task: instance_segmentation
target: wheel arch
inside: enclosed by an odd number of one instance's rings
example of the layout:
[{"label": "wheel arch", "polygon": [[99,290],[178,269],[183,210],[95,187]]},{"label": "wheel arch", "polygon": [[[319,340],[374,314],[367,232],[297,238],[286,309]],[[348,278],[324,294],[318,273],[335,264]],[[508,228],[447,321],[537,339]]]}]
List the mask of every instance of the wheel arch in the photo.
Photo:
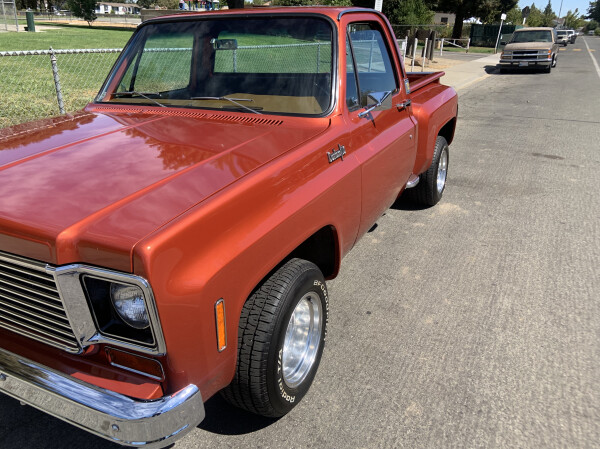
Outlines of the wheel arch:
[{"label": "wheel arch", "polygon": [[284,263],[291,258],[298,258],[310,261],[317,265],[326,279],[332,279],[338,274],[340,261],[339,258],[339,248],[338,235],[335,227],[331,225],[324,226],[307,238],[292,251],[280,264]]},{"label": "wheel arch", "polygon": [[249,292],[244,302],[274,273],[282,266],[290,260],[294,258],[303,259],[314,263],[321,271],[326,280],[334,279],[339,272],[340,262],[339,243],[337,229],[332,225],[327,225],[322,227],[309,236],[278,262],[259,280]]},{"label": "wheel arch", "polygon": [[438,132],[438,136],[441,136],[445,138],[449,146],[451,144],[455,133],[456,123],[456,117],[453,117],[447,122],[442,126]]}]

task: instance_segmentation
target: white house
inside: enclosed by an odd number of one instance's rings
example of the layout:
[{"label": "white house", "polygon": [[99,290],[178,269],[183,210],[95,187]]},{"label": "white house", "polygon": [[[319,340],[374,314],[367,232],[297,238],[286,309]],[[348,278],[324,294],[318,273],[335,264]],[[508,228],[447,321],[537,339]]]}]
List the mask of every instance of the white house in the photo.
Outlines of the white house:
[{"label": "white house", "polygon": [[136,4],[130,3],[124,3],[102,2],[96,2],[96,14],[108,14],[112,13],[120,15],[127,14],[140,14],[140,9]]}]

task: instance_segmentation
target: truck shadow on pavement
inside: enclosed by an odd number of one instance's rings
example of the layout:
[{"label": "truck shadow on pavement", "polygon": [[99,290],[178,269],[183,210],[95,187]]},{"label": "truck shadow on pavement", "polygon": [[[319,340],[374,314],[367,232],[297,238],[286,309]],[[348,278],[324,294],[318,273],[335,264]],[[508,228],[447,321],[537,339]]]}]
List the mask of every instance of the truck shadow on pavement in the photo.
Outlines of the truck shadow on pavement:
[{"label": "truck shadow on pavement", "polygon": [[408,198],[402,195],[390,206],[390,209],[396,210],[407,211],[418,211],[428,209],[432,206],[426,206],[416,203],[412,201]]},{"label": "truck shadow on pavement", "polygon": [[500,68],[496,65],[487,65],[483,67],[486,74],[493,75],[499,75],[506,76],[528,74],[543,74],[542,70],[538,69],[522,69],[524,68],[518,69],[508,70],[504,72],[500,72]]},{"label": "truck shadow on pavement", "polygon": [[206,418],[198,425],[199,429],[216,434],[227,435],[238,435],[251,433],[264,428],[276,422],[280,418],[266,418],[245,411],[235,407],[226,402],[218,393],[205,403]]},{"label": "truck shadow on pavement", "polygon": [[22,406],[16,399],[0,394],[0,448],[5,449],[71,449],[75,448],[98,449],[119,449],[121,446],[86,432],[36,409],[30,406]]},{"label": "truck shadow on pavement", "polygon": [[498,66],[494,65],[486,65],[485,67],[484,65],[484,70],[486,73],[487,74],[500,74],[500,70]]},{"label": "truck shadow on pavement", "polygon": [[[0,448],[5,449],[71,449],[75,448],[98,449],[118,449],[124,447],[90,434],[71,425],[29,406],[21,406],[17,400],[0,394]],[[243,411],[230,405],[217,394],[205,403],[206,417],[199,425],[198,429],[217,434],[226,435],[237,435],[251,433],[266,427],[276,422],[278,418],[266,418]],[[168,448],[177,447],[171,444]]]}]

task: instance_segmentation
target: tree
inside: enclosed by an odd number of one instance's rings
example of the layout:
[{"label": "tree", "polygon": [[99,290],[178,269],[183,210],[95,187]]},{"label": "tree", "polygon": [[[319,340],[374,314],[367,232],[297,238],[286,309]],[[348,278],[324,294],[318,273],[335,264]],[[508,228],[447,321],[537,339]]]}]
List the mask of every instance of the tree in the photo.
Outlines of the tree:
[{"label": "tree", "polygon": [[600,1],[596,1],[594,2],[590,2],[590,4],[587,13],[587,18],[594,20],[596,22],[600,22]]},{"label": "tree", "polygon": [[522,24],[522,10],[517,5],[507,12],[506,24],[507,23],[509,23],[514,25],[518,25]]},{"label": "tree", "polygon": [[316,2],[316,4],[327,6],[353,6],[353,4],[351,0],[321,0]]},{"label": "tree", "polygon": [[426,25],[431,23],[435,13],[429,9],[423,0],[389,0],[384,2],[383,3],[383,12],[392,24],[405,25]]},{"label": "tree", "polygon": [[579,28],[583,25],[583,20],[579,15],[577,7],[574,12],[570,10],[567,13],[564,20],[564,27],[570,29],[574,29],[572,30]]},{"label": "tree", "polygon": [[554,21],[557,17],[553,10],[552,9],[551,1],[549,0],[547,5],[542,14],[542,26],[549,27],[554,25]]},{"label": "tree", "polygon": [[162,9],[162,8],[167,9],[171,9],[171,10],[179,8],[178,4],[178,0],[154,0],[151,5],[157,6]]},{"label": "tree", "polygon": [[475,17],[486,18],[490,20],[495,20],[499,21],[501,13],[506,12],[510,10],[517,5],[518,0],[439,0],[437,9],[453,13],[456,15],[452,36],[454,38],[460,38],[462,34],[463,22],[471,17]]},{"label": "tree", "polygon": [[77,17],[79,17],[87,21],[90,27],[92,26],[92,22],[98,18],[95,13],[96,5],[96,0],[67,0],[67,4],[70,11]]},{"label": "tree", "polygon": [[138,0],[137,2],[137,6],[143,9],[148,9],[152,7],[154,3],[154,1],[152,0]]},{"label": "tree", "polygon": [[531,4],[529,16],[527,18],[526,23],[528,26],[535,27],[544,26],[542,25],[543,21],[543,15],[541,11],[536,7],[534,3]]}]

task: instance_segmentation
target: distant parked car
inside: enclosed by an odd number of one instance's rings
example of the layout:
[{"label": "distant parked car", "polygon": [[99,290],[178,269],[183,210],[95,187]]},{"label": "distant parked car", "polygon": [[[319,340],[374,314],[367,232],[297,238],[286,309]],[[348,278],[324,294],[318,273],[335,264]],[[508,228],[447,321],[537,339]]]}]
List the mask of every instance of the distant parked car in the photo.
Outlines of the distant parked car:
[{"label": "distant parked car", "polygon": [[594,30],[589,30],[588,33],[589,36],[594,36],[595,32]]},{"label": "distant parked car", "polygon": [[577,37],[577,33],[573,30],[566,30],[569,38],[569,42],[573,44],[575,43]]},{"label": "distant parked car", "polygon": [[570,39],[567,30],[558,30],[556,31],[557,37],[557,43],[560,45],[567,46],[567,45],[570,41]]}]

